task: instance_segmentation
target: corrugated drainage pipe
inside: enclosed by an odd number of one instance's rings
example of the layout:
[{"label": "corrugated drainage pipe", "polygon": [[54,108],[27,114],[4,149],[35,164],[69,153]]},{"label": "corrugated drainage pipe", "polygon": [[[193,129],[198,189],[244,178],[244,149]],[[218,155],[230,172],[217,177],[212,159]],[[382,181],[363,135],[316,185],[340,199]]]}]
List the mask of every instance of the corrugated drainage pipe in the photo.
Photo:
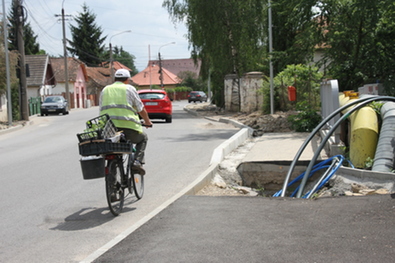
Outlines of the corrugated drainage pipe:
[{"label": "corrugated drainage pipe", "polygon": [[374,161],[372,168],[372,171],[381,172],[390,172],[394,169],[395,149],[395,102],[387,102],[382,106],[381,111],[382,123]]}]

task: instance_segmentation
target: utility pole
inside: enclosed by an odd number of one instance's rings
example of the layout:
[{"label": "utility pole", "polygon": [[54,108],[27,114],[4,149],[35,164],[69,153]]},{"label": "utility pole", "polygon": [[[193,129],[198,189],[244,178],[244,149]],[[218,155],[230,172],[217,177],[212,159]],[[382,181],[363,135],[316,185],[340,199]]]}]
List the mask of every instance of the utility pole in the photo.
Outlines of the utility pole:
[{"label": "utility pole", "polygon": [[12,124],[12,106],[11,95],[10,74],[9,58],[8,43],[8,38],[7,23],[5,6],[5,2],[6,1],[2,0],[3,10],[3,23],[4,43],[5,51],[6,71],[6,75],[7,95],[7,111],[8,125],[11,126]]},{"label": "utility pole", "polygon": [[273,76],[274,78],[272,56],[273,49],[272,44],[273,40],[272,33],[272,17],[271,4],[271,0],[268,0],[268,20],[269,42],[269,56],[270,60],[269,64],[270,78],[270,104],[271,114],[274,114],[274,91]]},{"label": "utility pole", "polygon": [[65,15],[63,5],[62,3],[62,23],[63,37],[63,41],[64,59],[65,77],[65,85],[66,97],[68,110],[70,110],[70,102],[69,83],[68,67],[67,48],[67,43],[65,29]]},{"label": "utility pole", "polygon": [[113,63],[113,56],[112,45],[110,41],[109,45],[110,53],[110,81],[109,85],[110,84],[114,82],[114,78]]},{"label": "utility pole", "polygon": [[[63,38],[62,43],[63,41],[64,60],[64,64],[65,82],[65,90],[68,110],[70,110],[70,104],[71,106],[70,100],[69,81],[68,66],[67,47],[67,41],[66,36],[65,23],[66,17],[63,6],[64,2],[64,0],[63,0],[62,5],[61,15],[55,15],[55,17],[61,16],[62,24],[62,28]],[[66,15],[69,17],[70,17],[70,15]]]},{"label": "utility pole", "polygon": [[158,53],[159,63],[159,72],[160,76],[159,77],[160,81],[160,85],[161,89],[164,89],[163,78],[163,76],[162,65],[160,52]]},{"label": "utility pole", "polygon": [[29,120],[27,92],[26,69],[25,58],[24,39],[23,28],[25,20],[26,20],[24,7],[22,5],[22,0],[13,0],[16,1],[16,9],[17,19],[16,23],[17,29],[17,41],[18,49],[20,56],[18,63],[19,69],[20,91],[20,102],[21,120]]},{"label": "utility pole", "polygon": [[164,89],[163,78],[163,73],[161,57],[160,50],[162,47],[173,44],[176,44],[176,42],[173,42],[165,44],[161,46],[160,46],[158,51],[159,65],[159,69],[160,67],[159,72],[160,76],[159,77],[161,85],[161,89]]},{"label": "utility pole", "polygon": [[150,64],[151,62],[151,56],[150,45],[148,45],[148,51],[149,59],[149,63],[148,67],[149,66],[150,82],[150,90],[152,90],[152,80],[151,71],[152,65]]}]

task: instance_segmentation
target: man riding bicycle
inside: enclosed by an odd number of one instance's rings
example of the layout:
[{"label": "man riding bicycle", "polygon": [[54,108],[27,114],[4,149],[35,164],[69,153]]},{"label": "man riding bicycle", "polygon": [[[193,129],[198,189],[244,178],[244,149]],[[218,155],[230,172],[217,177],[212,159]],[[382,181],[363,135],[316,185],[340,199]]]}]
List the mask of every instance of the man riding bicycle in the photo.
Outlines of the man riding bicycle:
[{"label": "man riding bicycle", "polygon": [[147,127],[152,127],[152,123],[136,90],[133,86],[129,84],[130,72],[125,69],[120,69],[115,72],[115,81],[112,85],[105,86],[101,93],[99,103],[100,115],[108,114],[116,127],[124,133],[127,140],[135,144],[136,151],[135,156],[135,161],[132,167],[132,169],[143,175],[146,173],[142,166],[144,163],[144,156],[148,138],[146,133],[143,131],[139,116],[140,115],[143,120],[143,125]]}]

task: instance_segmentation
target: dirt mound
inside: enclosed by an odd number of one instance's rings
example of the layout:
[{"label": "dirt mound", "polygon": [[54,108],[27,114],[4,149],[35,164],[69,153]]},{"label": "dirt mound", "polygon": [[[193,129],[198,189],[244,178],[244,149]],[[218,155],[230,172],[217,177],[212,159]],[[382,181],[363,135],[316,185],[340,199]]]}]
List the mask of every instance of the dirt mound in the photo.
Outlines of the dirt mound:
[{"label": "dirt mound", "polygon": [[264,133],[273,132],[289,132],[293,131],[290,123],[287,118],[291,115],[296,114],[295,112],[277,112],[274,114],[263,114],[262,112],[258,111],[250,113],[240,113],[228,112],[221,109],[212,104],[206,103],[195,104],[187,105],[187,108],[190,110],[196,111],[199,115],[209,117],[220,117],[232,119],[250,127],[254,129],[254,136],[259,136]]}]

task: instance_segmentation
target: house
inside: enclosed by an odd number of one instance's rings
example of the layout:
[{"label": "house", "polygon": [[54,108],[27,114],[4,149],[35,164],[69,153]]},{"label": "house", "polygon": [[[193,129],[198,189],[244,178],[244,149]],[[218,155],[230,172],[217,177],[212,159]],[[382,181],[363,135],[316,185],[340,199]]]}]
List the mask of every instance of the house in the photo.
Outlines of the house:
[{"label": "house", "polygon": [[52,66],[50,57],[47,55],[25,55],[25,61],[27,68],[26,84],[27,86],[27,98],[35,98],[40,97],[47,95],[52,94],[52,90],[56,85],[56,80]]},{"label": "house", "polygon": [[[194,59],[164,59],[162,60],[161,61],[162,67],[166,69],[172,73],[177,76],[182,72],[188,71],[194,73],[197,78],[200,74],[201,62],[202,61],[198,60],[196,65]],[[149,61],[148,66],[153,65],[159,65],[159,60],[153,60]]]},{"label": "house", "polygon": [[[99,96],[102,89],[107,85],[112,84],[111,77],[111,69],[107,67],[86,67],[88,78],[86,88],[86,92],[87,96],[90,101],[92,106],[98,105],[99,101]],[[114,60],[113,65],[113,71],[120,69],[126,69],[132,71],[131,69],[120,63]],[[131,79],[129,84],[134,86],[136,85]]]},{"label": "house", "polygon": [[110,83],[111,76],[110,72],[110,68],[96,67],[87,67],[88,83],[87,81],[86,91],[88,97],[89,97],[92,106],[97,106],[99,102],[99,96],[101,91],[104,87]]},{"label": "house", "polygon": [[[86,92],[86,84],[88,80],[88,77],[85,63],[75,58],[69,57],[67,61],[68,61],[68,79],[67,81],[69,89],[70,97],[70,108],[83,108],[87,106],[85,104],[87,99]],[[57,85],[52,89],[52,94],[61,94],[66,93],[66,87],[64,58],[51,58],[52,66],[57,81]]]},{"label": "house", "polygon": [[161,84],[167,88],[173,88],[180,84],[182,80],[180,79],[174,74],[162,66],[162,73],[163,81],[159,78],[161,77],[159,65],[153,63],[149,63],[149,66],[139,73],[132,77],[132,80],[135,84],[137,89],[149,89],[153,86],[161,86]]}]

